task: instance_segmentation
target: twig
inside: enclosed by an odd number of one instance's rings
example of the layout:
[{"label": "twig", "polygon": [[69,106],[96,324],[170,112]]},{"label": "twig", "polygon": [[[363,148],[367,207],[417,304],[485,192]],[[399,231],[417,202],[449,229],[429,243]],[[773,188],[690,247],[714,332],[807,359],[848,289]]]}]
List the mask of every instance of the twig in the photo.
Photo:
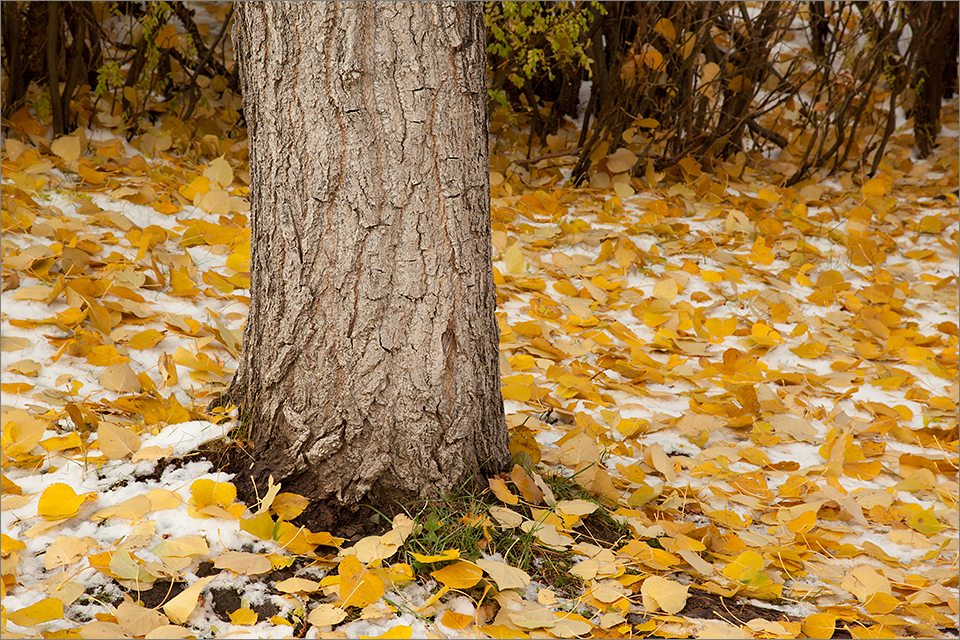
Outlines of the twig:
[{"label": "twig", "polygon": [[572,156],[580,153],[583,149],[583,147],[579,147],[575,149],[553,152],[535,157],[513,161],[513,163],[518,165],[531,164],[541,161],[541,160],[570,155]]}]

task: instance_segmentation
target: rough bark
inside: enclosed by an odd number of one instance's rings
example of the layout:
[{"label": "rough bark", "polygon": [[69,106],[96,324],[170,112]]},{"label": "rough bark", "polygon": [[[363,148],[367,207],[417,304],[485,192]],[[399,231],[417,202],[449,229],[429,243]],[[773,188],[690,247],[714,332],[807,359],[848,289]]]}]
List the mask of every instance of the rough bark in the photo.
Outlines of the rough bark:
[{"label": "rough bark", "polygon": [[481,3],[337,3],[237,2],[234,36],[250,142],[252,240],[250,310],[244,333],[241,365],[229,395],[246,416],[254,445],[254,479],[263,487],[269,474],[308,497],[339,505],[402,501],[458,487],[477,472],[496,472],[510,461],[499,378],[496,298],[491,263],[484,32]]}]

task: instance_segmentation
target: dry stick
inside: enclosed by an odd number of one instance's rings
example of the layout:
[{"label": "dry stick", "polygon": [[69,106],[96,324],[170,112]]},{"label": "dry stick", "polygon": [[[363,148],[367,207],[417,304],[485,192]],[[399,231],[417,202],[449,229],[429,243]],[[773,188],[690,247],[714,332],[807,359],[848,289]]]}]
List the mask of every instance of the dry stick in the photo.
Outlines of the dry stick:
[{"label": "dry stick", "polygon": [[233,15],[234,8],[232,5],[222,26],[220,31],[211,47],[207,51],[203,58],[196,67],[187,90],[189,93],[189,101],[179,119],[186,120],[192,113],[196,104],[196,92],[195,88],[197,79],[201,71],[212,56],[227,30],[227,27]]},{"label": "dry stick", "polygon": [[520,165],[536,163],[542,160],[569,155],[576,155],[582,151],[584,147],[579,147],[575,149],[553,152],[535,157],[513,161],[514,164]]}]

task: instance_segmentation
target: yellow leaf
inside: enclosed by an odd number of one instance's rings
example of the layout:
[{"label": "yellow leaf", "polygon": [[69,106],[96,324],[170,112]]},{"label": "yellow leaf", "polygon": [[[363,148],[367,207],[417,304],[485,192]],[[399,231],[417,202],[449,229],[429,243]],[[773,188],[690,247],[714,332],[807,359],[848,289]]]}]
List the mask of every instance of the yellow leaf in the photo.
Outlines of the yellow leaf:
[{"label": "yellow leaf", "polygon": [[504,253],[504,258],[507,272],[513,274],[519,274],[523,273],[525,266],[525,260],[518,243],[509,246]]},{"label": "yellow leaf", "polygon": [[645,579],[641,587],[641,592],[644,608],[650,611],[661,610],[668,614],[673,615],[681,611],[685,606],[688,594],[688,585],[682,585],[677,582],[656,576],[651,576]]},{"label": "yellow leaf", "polygon": [[321,627],[336,625],[343,621],[348,615],[345,610],[330,603],[324,603],[314,608],[310,613],[308,617],[308,622],[314,626]]},{"label": "yellow leaf", "polygon": [[161,332],[155,329],[149,329],[139,333],[131,338],[128,344],[131,348],[139,350],[151,348],[164,339],[164,333]]},{"label": "yellow leaf", "polygon": [[40,497],[38,507],[38,515],[49,521],[55,521],[69,518],[77,514],[80,507],[86,500],[85,494],[77,495],[71,487],[62,483],[55,483],[47,488]]},{"label": "yellow leaf", "polygon": [[751,333],[754,343],[760,346],[770,347],[780,343],[781,339],[779,333],[767,325],[763,322],[757,322],[752,328]]},{"label": "yellow leaf", "polygon": [[[179,39],[176,27],[176,25],[167,23],[156,35],[156,43],[158,47],[165,49],[176,47],[178,44]],[[145,635],[143,634],[135,634],[138,635]]]},{"label": "yellow leaf", "polygon": [[672,22],[666,18],[660,18],[654,26],[655,31],[661,35],[671,44],[673,44],[676,38],[676,30]]},{"label": "yellow leaf", "polygon": [[33,626],[40,623],[58,619],[63,617],[63,602],[57,598],[46,598],[26,607],[14,611],[6,615],[7,620],[21,626]]},{"label": "yellow leaf", "polygon": [[68,536],[57,536],[54,542],[48,548],[44,557],[44,566],[49,571],[61,566],[68,566],[78,561],[84,557],[88,550],[88,546],[87,542],[80,538]]},{"label": "yellow leaf", "polygon": [[4,453],[8,456],[13,457],[21,456],[29,453],[39,442],[48,425],[47,421],[42,421],[32,417],[27,411],[20,409],[3,413],[4,428],[2,445]]},{"label": "yellow leaf", "polygon": [[230,613],[229,615],[231,623],[237,625],[252,625],[257,623],[258,618],[258,614],[250,608],[240,608]]},{"label": "yellow leaf", "polygon": [[663,55],[658,51],[654,49],[647,49],[643,55],[643,63],[648,67],[654,70],[659,70],[662,66],[664,62]]},{"label": "yellow leaf", "polygon": [[440,569],[430,572],[432,577],[445,586],[451,589],[466,589],[474,586],[482,577],[482,571],[478,566],[470,562],[464,561],[458,561]]},{"label": "yellow leaf", "polygon": [[347,555],[340,563],[339,568],[340,580],[340,593],[342,600],[341,607],[345,609],[352,606],[362,608],[377,601],[385,593],[385,584],[382,578],[366,570],[355,555]]},{"label": "yellow leaf", "polygon": [[311,580],[297,577],[293,577],[276,583],[275,588],[284,593],[308,593],[318,591],[321,587],[321,583]]},{"label": "yellow leaf", "polygon": [[822,356],[825,352],[827,348],[827,345],[816,341],[810,340],[796,347],[791,347],[790,351],[799,356],[806,359],[816,359]]},{"label": "yellow leaf", "polygon": [[862,603],[866,603],[873,595],[880,593],[891,595],[891,587],[889,579],[872,568],[866,565],[861,565],[856,567],[846,575],[841,583],[841,587],[855,596]]},{"label": "yellow leaf", "polygon": [[475,563],[482,568],[495,582],[500,591],[511,589],[525,589],[530,580],[530,576],[522,570],[516,567],[512,567],[505,563],[492,560],[480,559]]},{"label": "yellow leaf", "polygon": [[46,439],[40,442],[40,446],[49,452],[65,451],[66,450],[80,447],[82,443],[79,436],[76,432],[72,432],[64,436],[58,436]]},{"label": "yellow leaf", "polygon": [[230,211],[230,200],[228,192],[222,189],[211,190],[204,194],[200,199],[197,206],[201,209],[213,215],[227,215]]},{"label": "yellow leaf", "polygon": [[253,535],[262,540],[272,540],[274,534],[275,524],[269,513],[264,513],[250,518],[240,518],[240,529]]},{"label": "yellow leaf", "polygon": [[867,181],[863,186],[863,192],[864,198],[868,198],[872,196],[883,196],[887,194],[889,189],[888,180],[890,179],[883,176],[876,176]]},{"label": "yellow leaf", "polygon": [[456,559],[460,557],[460,553],[459,549],[447,549],[439,554],[428,555],[416,553],[411,554],[419,563],[430,563]]},{"label": "yellow leaf", "polygon": [[211,183],[215,183],[222,189],[229,187],[233,180],[233,172],[231,167],[222,154],[221,156],[211,161],[209,166],[205,169],[203,174]]},{"label": "yellow leaf", "polygon": [[624,147],[622,147],[614,153],[606,157],[608,171],[612,174],[617,174],[625,172],[631,169],[637,161],[637,156],[631,151]]},{"label": "yellow leaf", "polygon": [[179,193],[192,202],[199,195],[206,193],[210,187],[210,181],[207,177],[199,176],[190,181],[187,185],[182,186],[179,190]]},{"label": "yellow leaf", "polygon": [[520,465],[515,464],[511,472],[511,479],[520,492],[526,500],[533,504],[539,504],[543,501],[544,494],[534,481]]},{"label": "yellow leaf", "polygon": [[162,606],[169,619],[177,624],[183,624],[196,607],[201,591],[206,585],[217,577],[219,574],[199,579],[186,589]]},{"label": "yellow leaf", "polygon": [[309,504],[309,499],[294,493],[285,492],[277,494],[270,507],[280,520],[291,520],[300,515]]},{"label": "yellow leaf", "polygon": [[81,142],[79,136],[61,136],[51,144],[51,151],[65,161],[70,162],[76,161],[80,156],[82,152],[81,147]]},{"label": "yellow leaf", "polygon": [[920,511],[911,515],[906,518],[906,523],[913,529],[918,532],[928,536],[935,535],[947,528],[946,525],[941,525],[937,520],[932,507],[925,510]]},{"label": "yellow leaf", "polygon": [[99,380],[106,389],[120,393],[135,393],[141,390],[141,383],[133,369],[127,363],[120,363],[107,366],[101,374]]},{"label": "yellow leaf", "polygon": [[186,269],[178,269],[170,268],[170,284],[171,290],[170,295],[174,296],[187,297],[195,296],[200,292],[191,279]]},{"label": "yellow leaf", "polygon": [[229,506],[236,499],[236,487],[232,483],[226,482],[218,482],[208,479],[198,479],[193,482],[190,489],[192,498],[191,503],[198,509],[208,506],[215,505],[223,507]]},{"label": "yellow leaf", "polygon": [[762,556],[754,550],[748,550],[739,554],[737,558],[723,569],[722,573],[732,580],[747,583],[751,582],[757,576],[764,566],[764,561]]},{"label": "yellow leaf", "polygon": [[138,451],[141,444],[141,440],[138,435],[129,429],[108,421],[103,421],[98,425],[97,436],[98,448],[111,460],[121,459]]},{"label": "yellow leaf", "polygon": [[679,289],[676,281],[670,277],[666,277],[658,281],[653,290],[653,296],[664,299],[668,301],[673,300],[678,295]]},{"label": "yellow leaf", "polygon": [[475,616],[457,613],[448,608],[444,613],[441,619],[441,624],[447,628],[459,630],[464,629],[472,623]]},{"label": "yellow leaf", "polygon": [[515,505],[519,503],[519,497],[514,494],[507,488],[506,484],[502,479],[493,477],[495,478],[489,478],[488,481],[490,488],[499,499],[506,504]]},{"label": "yellow leaf", "polygon": [[801,630],[803,634],[810,638],[816,638],[831,639],[836,629],[836,615],[825,613],[817,613],[806,616],[801,623]]},{"label": "yellow leaf", "polygon": [[170,622],[167,617],[158,611],[141,606],[132,602],[124,602],[117,607],[116,613],[117,621],[127,636],[136,637],[146,636],[158,628],[166,625]]}]

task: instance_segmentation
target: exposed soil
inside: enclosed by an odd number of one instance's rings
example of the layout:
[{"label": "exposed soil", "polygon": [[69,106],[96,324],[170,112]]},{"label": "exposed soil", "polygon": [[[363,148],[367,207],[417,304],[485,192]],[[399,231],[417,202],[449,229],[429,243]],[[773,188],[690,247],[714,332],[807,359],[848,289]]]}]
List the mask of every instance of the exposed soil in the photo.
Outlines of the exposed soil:
[{"label": "exposed soil", "polygon": [[[212,607],[215,613],[224,621],[229,621],[231,613],[241,608],[241,593],[235,588],[211,588],[211,595],[213,600]],[[258,621],[267,620],[277,614],[281,610],[271,602],[268,601],[261,604],[253,605],[249,605],[251,609],[258,614]]]}]

